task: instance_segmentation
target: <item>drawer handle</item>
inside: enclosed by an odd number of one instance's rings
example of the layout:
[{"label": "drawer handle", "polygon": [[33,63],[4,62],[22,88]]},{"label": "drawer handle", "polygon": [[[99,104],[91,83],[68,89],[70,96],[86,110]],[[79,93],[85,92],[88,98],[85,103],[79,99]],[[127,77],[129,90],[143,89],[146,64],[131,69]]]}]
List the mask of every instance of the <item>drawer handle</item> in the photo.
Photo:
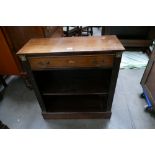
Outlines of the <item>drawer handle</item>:
[{"label": "drawer handle", "polygon": [[104,64],[106,62],[104,60],[100,61],[93,60],[92,63],[94,64],[98,64],[99,63],[100,64]]},{"label": "drawer handle", "polygon": [[46,61],[46,65],[49,65],[50,64],[49,60],[47,63]]},{"label": "drawer handle", "polygon": [[76,62],[72,60],[69,60],[68,63],[70,64],[74,64]]},{"label": "drawer handle", "polygon": [[41,65],[45,66],[50,64],[49,60],[48,62],[39,62],[39,65]]},{"label": "drawer handle", "polygon": [[104,60],[100,62],[99,66],[101,66],[105,65],[105,64]]},{"label": "drawer handle", "polygon": [[100,61],[96,62],[98,61],[93,61],[93,64],[99,67],[104,65],[106,63],[104,62],[106,61],[102,60]]}]

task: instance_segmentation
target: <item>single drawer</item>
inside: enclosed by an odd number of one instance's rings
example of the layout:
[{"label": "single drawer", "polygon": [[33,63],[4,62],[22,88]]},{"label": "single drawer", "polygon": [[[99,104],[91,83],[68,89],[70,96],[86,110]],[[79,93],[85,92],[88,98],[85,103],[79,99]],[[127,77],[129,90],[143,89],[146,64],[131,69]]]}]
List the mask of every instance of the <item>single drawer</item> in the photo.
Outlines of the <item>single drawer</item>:
[{"label": "single drawer", "polygon": [[79,68],[84,67],[112,67],[113,65],[113,63],[114,55],[71,55],[69,56],[49,56],[33,57],[29,57],[28,59],[32,69],[33,70],[47,69],[52,68],[70,68],[75,67]]}]

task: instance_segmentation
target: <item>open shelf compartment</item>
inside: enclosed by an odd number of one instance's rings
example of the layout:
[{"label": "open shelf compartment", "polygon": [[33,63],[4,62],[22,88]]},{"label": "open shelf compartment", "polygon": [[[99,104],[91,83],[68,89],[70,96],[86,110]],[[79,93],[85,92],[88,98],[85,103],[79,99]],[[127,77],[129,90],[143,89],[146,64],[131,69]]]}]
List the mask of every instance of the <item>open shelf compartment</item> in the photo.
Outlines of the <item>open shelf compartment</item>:
[{"label": "open shelf compartment", "polygon": [[107,105],[107,96],[103,95],[84,95],[76,96],[78,95],[66,96],[45,96],[47,95],[43,96],[44,103],[47,110],[47,112],[82,112],[102,112],[106,111]]},{"label": "open shelf compartment", "polygon": [[40,91],[42,95],[80,95],[99,94],[108,94],[109,86],[110,85],[111,69],[94,69],[90,68],[92,69],[80,69],[54,70],[34,71],[33,72],[34,76]]}]

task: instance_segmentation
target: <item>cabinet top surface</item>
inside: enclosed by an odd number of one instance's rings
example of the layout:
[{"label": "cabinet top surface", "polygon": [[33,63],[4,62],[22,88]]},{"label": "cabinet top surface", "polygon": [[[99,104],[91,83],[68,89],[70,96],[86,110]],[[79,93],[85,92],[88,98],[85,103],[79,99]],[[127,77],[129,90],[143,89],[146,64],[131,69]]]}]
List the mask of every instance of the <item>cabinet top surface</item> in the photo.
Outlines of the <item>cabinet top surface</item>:
[{"label": "cabinet top surface", "polygon": [[52,38],[42,38],[32,39],[21,48],[17,54],[25,55],[30,54],[35,54],[56,53],[69,52],[67,53],[74,52],[102,52],[115,51],[113,52],[121,51],[125,50],[123,46],[120,41],[119,41],[115,35],[107,35],[105,36],[100,36],[82,37],[70,37]]}]

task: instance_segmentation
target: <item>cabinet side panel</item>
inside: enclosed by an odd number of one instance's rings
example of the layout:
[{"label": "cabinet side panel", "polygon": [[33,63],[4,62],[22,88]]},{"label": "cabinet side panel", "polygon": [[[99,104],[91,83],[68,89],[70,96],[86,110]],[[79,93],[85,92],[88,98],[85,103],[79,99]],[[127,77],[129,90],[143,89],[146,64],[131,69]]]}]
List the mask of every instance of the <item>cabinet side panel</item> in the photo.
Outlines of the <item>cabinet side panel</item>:
[{"label": "cabinet side panel", "polygon": [[154,62],[155,56],[155,51],[153,51],[150,58],[146,68],[143,75],[140,83],[142,86],[142,88],[145,84],[148,76],[149,76],[152,66]]},{"label": "cabinet side panel", "polygon": [[149,95],[154,105],[155,103],[155,63],[153,63],[151,70],[148,76],[146,81],[145,86],[146,87],[148,92],[147,92]]},{"label": "cabinet side panel", "polygon": [[109,92],[107,106],[107,110],[110,111],[111,111],[112,104],[115,91],[116,83],[117,83],[117,79],[119,71],[120,65],[122,54],[122,52],[118,53],[117,53],[115,57],[114,64],[114,66],[112,70],[111,81]]}]

